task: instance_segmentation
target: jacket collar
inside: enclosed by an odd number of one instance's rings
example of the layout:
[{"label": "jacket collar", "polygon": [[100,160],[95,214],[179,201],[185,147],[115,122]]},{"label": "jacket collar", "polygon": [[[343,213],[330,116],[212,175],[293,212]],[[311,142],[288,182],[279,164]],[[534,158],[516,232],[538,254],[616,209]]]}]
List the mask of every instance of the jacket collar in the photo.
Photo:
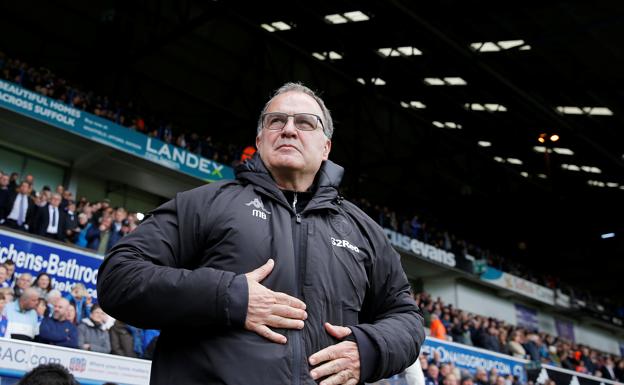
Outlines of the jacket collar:
[{"label": "jacket collar", "polygon": [[[322,162],[321,166],[316,175],[312,188],[313,196],[305,211],[327,207],[334,207],[329,205],[338,198],[338,189],[344,173],[344,168],[331,161],[327,160]],[[257,187],[267,195],[291,208],[290,204],[286,200],[283,193],[277,186],[273,178],[257,152],[253,157],[235,168],[235,172],[236,178],[244,183],[250,183]]]}]

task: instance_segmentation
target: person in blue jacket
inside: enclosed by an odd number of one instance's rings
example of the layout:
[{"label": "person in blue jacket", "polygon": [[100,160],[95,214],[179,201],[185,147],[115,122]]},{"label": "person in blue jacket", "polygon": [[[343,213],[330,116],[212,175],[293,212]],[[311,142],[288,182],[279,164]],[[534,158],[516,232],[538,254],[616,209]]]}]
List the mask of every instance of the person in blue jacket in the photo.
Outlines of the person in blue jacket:
[{"label": "person in blue jacket", "polygon": [[70,305],[68,299],[60,298],[55,305],[53,317],[46,317],[42,320],[39,331],[39,341],[48,344],[74,348],[78,348],[78,332],[76,326],[67,320],[67,310]]}]

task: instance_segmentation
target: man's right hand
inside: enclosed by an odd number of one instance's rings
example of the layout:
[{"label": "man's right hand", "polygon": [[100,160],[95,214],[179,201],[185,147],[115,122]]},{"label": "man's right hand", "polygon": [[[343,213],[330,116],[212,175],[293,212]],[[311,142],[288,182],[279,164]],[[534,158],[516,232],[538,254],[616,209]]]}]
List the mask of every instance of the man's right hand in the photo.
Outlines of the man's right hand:
[{"label": "man's right hand", "polygon": [[283,344],[287,342],[286,337],[273,331],[268,327],[291,329],[301,329],[305,326],[303,320],[307,319],[306,307],[305,303],[296,298],[280,292],[275,292],[260,284],[271,272],[274,266],[274,259],[269,259],[264,265],[246,274],[248,285],[249,295],[247,317],[245,323],[245,328],[256,333],[261,336],[266,338],[270,341]]}]

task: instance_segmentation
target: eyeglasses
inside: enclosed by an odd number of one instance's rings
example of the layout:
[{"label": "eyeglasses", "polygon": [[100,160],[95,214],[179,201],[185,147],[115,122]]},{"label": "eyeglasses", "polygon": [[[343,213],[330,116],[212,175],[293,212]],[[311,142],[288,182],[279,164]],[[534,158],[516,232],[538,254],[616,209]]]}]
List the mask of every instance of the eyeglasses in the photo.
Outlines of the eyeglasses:
[{"label": "eyeglasses", "polygon": [[268,130],[279,131],[283,129],[287,123],[289,117],[293,117],[294,125],[298,130],[305,131],[312,131],[318,128],[320,122],[320,126],[323,127],[322,119],[317,115],[309,113],[298,113],[290,115],[285,113],[275,112],[267,113],[262,115],[262,126]]}]

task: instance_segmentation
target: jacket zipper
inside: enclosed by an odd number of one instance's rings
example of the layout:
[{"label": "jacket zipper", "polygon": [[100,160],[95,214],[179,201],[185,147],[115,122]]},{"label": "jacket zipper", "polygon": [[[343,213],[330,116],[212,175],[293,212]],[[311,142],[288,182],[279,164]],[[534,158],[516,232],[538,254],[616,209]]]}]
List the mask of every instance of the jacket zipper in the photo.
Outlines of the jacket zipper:
[{"label": "jacket zipper", "polygon": [[[293,343],[293,385],[300,385],[301,369],[301,345],[302,331],[293,331],[294,336]],[[295,225],[293,237],[293,245],[295,248],[295,258],[299,258],[298,268],[296,272],[295,283],[296,296],[301,298],[300,283],[300,272],[302,268],[301,253],[302,250],[301,245],[301,235],[302,227]],[[294,192],[292,207],[296,217],[296,223],[301,225],[301,216],[297,211],[296,207],[297,199],[297,192]]]}]

